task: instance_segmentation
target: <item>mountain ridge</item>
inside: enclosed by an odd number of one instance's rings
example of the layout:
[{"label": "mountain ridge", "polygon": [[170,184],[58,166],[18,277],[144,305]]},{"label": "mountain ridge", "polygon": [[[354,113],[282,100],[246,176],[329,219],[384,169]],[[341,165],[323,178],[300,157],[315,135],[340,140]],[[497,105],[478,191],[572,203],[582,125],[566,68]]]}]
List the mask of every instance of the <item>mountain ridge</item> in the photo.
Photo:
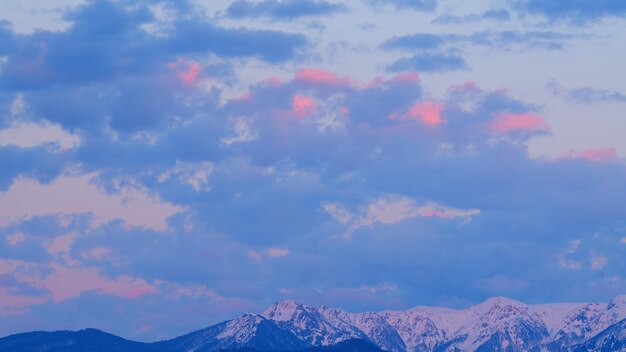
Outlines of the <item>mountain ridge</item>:
[{"label": "mountain ridge", "polygon": [[405,310],[390,310],[354,313],[326,306],[312,307],[293,300],[277,301],[259,314],[251,313],[167,340],[151,343],[139,343],[93,329],[53,332],[34,332],[11,335],[0,339],[0,350],[4,352],[105,352],[161,352],[266,351],[343,351],[358,350],[400,352],[501,351],[505,352],[618,351],[626,350],[626,295],[616,297],[608,303],[565,303],[530,305],[504,297],[493,297],[479,304],[463,309],[421,306]]}]

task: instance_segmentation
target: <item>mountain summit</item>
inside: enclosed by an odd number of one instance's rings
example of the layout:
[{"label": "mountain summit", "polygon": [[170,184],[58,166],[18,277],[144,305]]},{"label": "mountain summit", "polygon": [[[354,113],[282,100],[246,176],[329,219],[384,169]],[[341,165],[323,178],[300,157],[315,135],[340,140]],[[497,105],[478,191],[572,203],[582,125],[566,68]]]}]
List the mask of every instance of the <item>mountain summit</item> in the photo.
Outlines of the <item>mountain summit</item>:
[{"label": "mountain summit", "polygon": [[211,326],[170,340],[147,344],[136,343],[92,329],[75,332],[37,332],[14,335],[0,339],[0,352],[26,352],[30,351],[51,352],[115,351],[157,352],[262,351],[296,351],[311,352],[352,351],[425,352],[490,351],[499,352],[626,351],[626,296],[619,296],[608,303],[554,304],[532,305],[502,297],[492,298],[480,304],[460,310],[435,307],[418,307],[403,311],[392,311],[353,313],[330,307],[313,307],[291,300],[276,302],[260,314],[246,314],[238,318]]}]

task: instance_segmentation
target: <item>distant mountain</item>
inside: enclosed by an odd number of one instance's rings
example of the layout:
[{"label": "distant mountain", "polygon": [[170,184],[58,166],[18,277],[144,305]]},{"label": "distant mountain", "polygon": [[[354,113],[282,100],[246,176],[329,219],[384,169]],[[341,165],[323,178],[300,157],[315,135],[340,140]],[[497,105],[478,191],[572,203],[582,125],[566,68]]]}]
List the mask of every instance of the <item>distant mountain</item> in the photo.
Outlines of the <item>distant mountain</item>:
[{"label": "distant mountain", "polygon": [[13,335],[0,339],[0,351],[5,352],[233,352],[290,352],[294,351],[305,352],[453,352],[463,351],[490,352],[549,352],[626,351],[626,296],[619,296],[608,303],[531,305],[501,297],[493,298],[475,306],[460,310],[436,307],[417,307],[404,311],[394,311],[351,313],[331,307],[312,307],[290,300],[275,303],[260,314],[250,314],[169,340],[146,344],[131,341],[93,329],[77,331],[37,332]]},{"label": "distant mountain", "polygon": [[74,332],[70,331],[44,332],[31,332],[13,335],[0,339],[0,351],[5,352],[153,352],[149,344],[140,343],[131,341],[94,329],[86,329]]}]

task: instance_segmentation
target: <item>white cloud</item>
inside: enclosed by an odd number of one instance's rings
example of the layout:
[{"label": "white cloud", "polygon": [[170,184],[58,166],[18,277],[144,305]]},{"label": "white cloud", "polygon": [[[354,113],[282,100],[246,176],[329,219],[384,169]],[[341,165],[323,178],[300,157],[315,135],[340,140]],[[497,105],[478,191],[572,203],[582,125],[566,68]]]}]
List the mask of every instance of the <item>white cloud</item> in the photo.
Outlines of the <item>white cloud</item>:
[{"label": "white cloud", "polygon": [[577,240],[572,240],[569,247],[566,251],[566,253],[572,254],[577,252],[581,244],[581,240],[575,239]]},{"label": "white cloud", "polygon": [[198,192],[202,190],[211,190],[208,186],[208,181],[209,177],[213,171],[214,165],[210,162],[192,163],[177,161],[175,167],[166,171],[157,177],[160,184],[167,181],[174,177],[183,182],[188,184]]},{"label": "white cloud", "polygon": [[24,100],[22,94],[18,94],[14,99],[11,105],[11,114],[14,116],[20,115],[24,110],[25,106]]},{"label": "white cloud", "polygon": [[16,222],[43,215],[63,215],[91,213],[94,217],[92,225],[96,227],[113,220],[122,219],[128,227],[151,228],[162,232],[167,229],[167,219],[171,216],[184,210],[184,208],[170,203],[164,202],[157,197],[150,195],[145,189],[127,187],[119,189],[116,194],[108,194],[97,187],[92,181],[97,176],[96,172],[86,174],[72,175],[66,174],[58,177],[48,184],[41,184],[35,179],[23,177],[17,178],[5,192],[0,192],[0,227],[8,226]]},{"label": "white cloud", "polygon": [[46,121],[41,123],[35,123],[22,121],[13,123],[7,128],[0,130],[0,147],[9,146],[15,146],[23,148],[30,148],[45,145],[52,151],[63,151],[72,149],[76,147],[80,144],[80,137],[63,130],[61,126]]},{"label": "white cloud", "polygon": [[227,138],[222,138],[221,142],[227,145],[235,143],[240,143],[252,141],[258,139],[258,134],[252,131],[251,127],[250,122],[242,118],[238,118],[236,119],[231,119],[231,123],[233,124],[235,132],[235,136]]},{"label": "white cloud", "polygon": [[11,24],[12,29],[20,33],[31,33],[37,30],[64,31],[72,24],[64,18],[63,13],[60,9],[70,9],[82,4],[86,1],[84,0],[30,0],[26,1],[22,0],[2,0],[0,3],[0,20],[8,20]]},{"label": "white cloud", "polygon": [[372,201],[360,207],[359,211],[354,214],[339,205],[335,203],[323,203],[323,209],[338,221],[344,224],[350,223],[350,228],[343,236],[347,238],[351,237],[353,231],[363,227],[372,227],[375,223],[388,224],[395,224],[414,217],[434,217],[444,219],[462,218],[464,222],[470,221],[472,216],[480,214],[480,209],[461,209],[449,207],[433,202],[427,202],[419,206],[414,198],[396,195],[387,195]]},{"label": "white cloud", "polygon": [[351,220],[353,216],[349,210],[337,203],[326,202],[322,206],[323,209],[336,220],[343,224],[347,224]]}]

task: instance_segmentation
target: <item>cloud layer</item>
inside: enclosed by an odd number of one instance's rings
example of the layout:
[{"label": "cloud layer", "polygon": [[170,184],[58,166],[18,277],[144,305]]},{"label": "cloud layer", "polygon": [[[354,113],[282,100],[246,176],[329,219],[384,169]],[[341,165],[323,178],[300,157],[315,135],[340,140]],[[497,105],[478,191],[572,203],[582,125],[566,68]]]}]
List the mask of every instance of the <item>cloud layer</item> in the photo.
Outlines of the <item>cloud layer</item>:
[{"label": "cloud layer", "polygon": [[[508,2],[506,8],[473,8],[444,17],[449,7],[438,1],[268,1],[199,2],[91,0],[59,10],[67,27],[18,32],[9,21],[0,26],[0,336],[24,330],[99,327],[128,337],[148,340],[171,337],[247,311],[258,311],[273,300],[291,298],[352,309],[404,308],[421,304],[463,306],[499,294],[530,302],[605,300],[626,290],[626,268],[623,264],[626,175],[623,150],[556,116],[564,110],[568,119],[580,110],[591,111],[586,123],[600,127],[609,106],[623,104],[621,81],[580,70],[566,71],[580,49],[607,39],[601,19],[620,21],[617,2]],[[558,141],[564,145],[553,154],[532,154],[536,141]],[[562,141],[563,125],[578,129],[577,145]],[[420,26],[395,28],[407,18],[419,19]],[[567,20],[549,27],[542,19],[561,17]],[[488,30],[489,21],[498,21],[500,30]],[[172,323],[171,316],[183,314],[187,318]],[[559,69],[544,70],[553,61]]]}]

